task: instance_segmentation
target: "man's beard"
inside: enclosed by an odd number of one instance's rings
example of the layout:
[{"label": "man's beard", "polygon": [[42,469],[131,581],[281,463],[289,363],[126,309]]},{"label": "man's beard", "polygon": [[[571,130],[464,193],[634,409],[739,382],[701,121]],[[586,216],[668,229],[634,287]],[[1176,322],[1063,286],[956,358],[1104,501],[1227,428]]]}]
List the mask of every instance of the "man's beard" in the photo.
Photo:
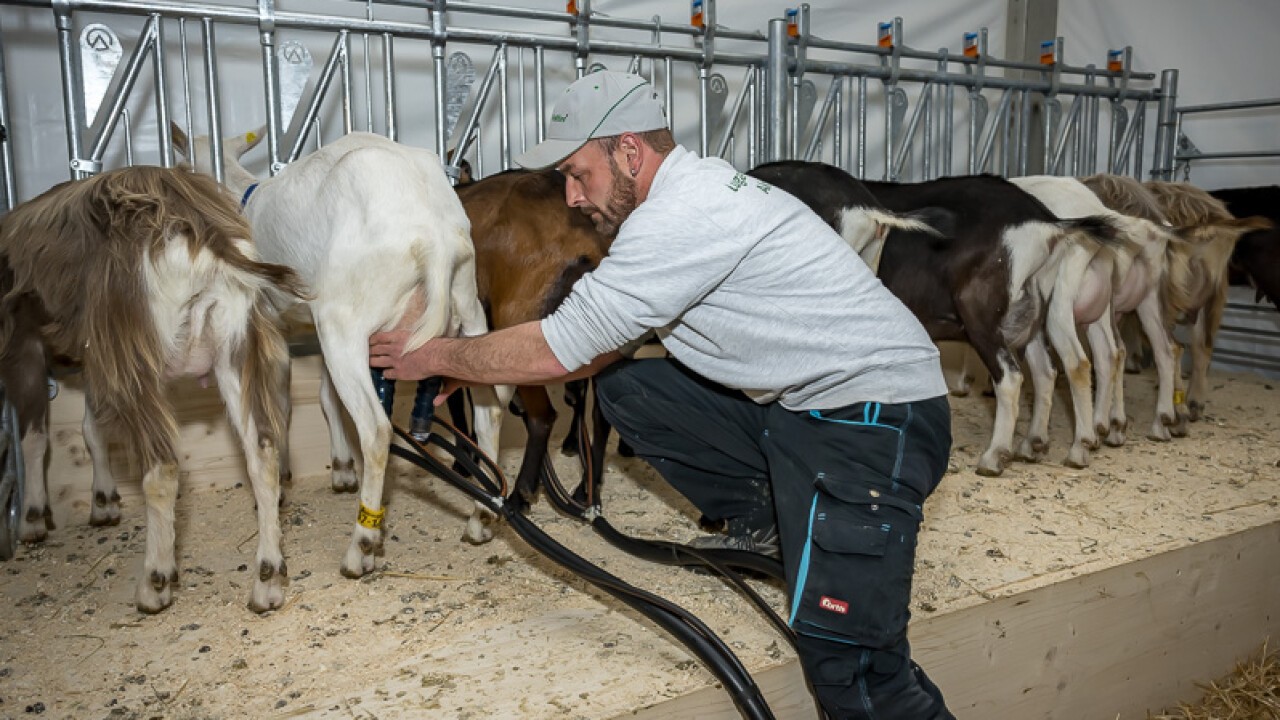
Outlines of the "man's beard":
[{"label": "man's beard", "polygon": [[624,173],[613,158],[609,157],[610,170],[614,183],[605,207],[592,209],[589,214],[598,232],[608,237],[614,236],[621,225],[636,208],[636,181]]}]

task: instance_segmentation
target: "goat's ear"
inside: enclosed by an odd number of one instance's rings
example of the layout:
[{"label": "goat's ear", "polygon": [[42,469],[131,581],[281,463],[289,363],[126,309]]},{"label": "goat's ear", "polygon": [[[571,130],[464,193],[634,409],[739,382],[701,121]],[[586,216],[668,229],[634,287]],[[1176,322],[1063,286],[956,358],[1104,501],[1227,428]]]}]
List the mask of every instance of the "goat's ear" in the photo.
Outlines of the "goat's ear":
[{"label": "goat's ear", "polygon": [[266,124],[256,129],[224,140],[224,149],[230,156],[238,159],[258,145],[266,135]]},{"label": "goat's ear", "polygon": [[170,126],[173,148],[184,157],[189,159],[191,154],[189,140],[185,132],[175,123],[171,122]]}]

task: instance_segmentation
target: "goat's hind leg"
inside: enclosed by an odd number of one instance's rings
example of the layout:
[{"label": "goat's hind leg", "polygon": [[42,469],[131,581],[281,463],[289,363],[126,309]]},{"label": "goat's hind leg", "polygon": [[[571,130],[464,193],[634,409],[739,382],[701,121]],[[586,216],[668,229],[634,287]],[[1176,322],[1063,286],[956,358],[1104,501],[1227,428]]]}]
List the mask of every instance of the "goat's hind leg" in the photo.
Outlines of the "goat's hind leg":
[{"label": "goat's hind leg", "polygon": [[329,368],[328,356],[326,352],[321,368],[320,404],[330,434],[331,462],[331,487],[334,492],[349,493],[359,490],[359,474],[356,461],[346,427],[343,403],[339,398]]},{"label": "goat's hind leg", "polygon": [[322,312],[317,313],[318,328],[327,367],[337,394],[355,425],[360,445],[362,464],[359,486],[360,506],[350,543],[341,562],[341,572],[346,577],[359,578],[373,570],[375,556],[383,546],[383,488],[391,438],[391,421],[384,410],[372,383],[368,366],[368,334],[346,309],[337,309],[331,317]]},{"label": "goat's hind leg", "polygon": [[92,488],[92,498],[89,522],[91,526],[114,526],[119,524],[121,519],[120,497],[115,479],[110,467],[106,442],[87,402],[86,401],[82,429],[83,438],[92,462],[93,473]]},{"label": "goat's hind leg", "polygon": [[0,381],[4,386],[6,399],[16,410],[18,425],[14,440],[19,442],[23,459],[23,505],[18,525],[18,539],[25,543],[43,543],[53,526],[45,479],[45,457],[49,444],[49,408],[46,355],[42,344],[38,338],[15,339],[10,355],[0,370]]},{"label": "goat's hind leg", "polygon": [[[248,606],[252,611],[260,613],[281,607],[284,600],[283,586],[287,581],[287,569],[282,549],[282,536],[279,519],[280,491],[280,450],[274,438],[264,436],[256,418],[243,406],[240,376],[233,367],[229,357],[224,357],[215,369],[219,390],[227,409],[228,416],[241,440],[248,475],[257,507],[258,542],[255,561],[257,571]],[[278,386],[270,395],[278,402]],[[280,430],[287,433],[287,425]]]},{"label": "goat's hind leg", "polygon": [[[481,451],[496,464],[499,460],[501,428],[504,410],[515,392],[515,386],[477,386],[472,389],[473,421],[477,443]],[[460,335],[470,337],[485,334],[488,330],[483,308],[479,301],[474,280],[474,265],[470,262],[461,262],[456,266],[450,289],[450,294],[454,315],[458,318]],[[492,513],[477,501],[467,523],[464,536],[466,540],[474,544],[484,543],[492,539],[492,532],[487,526],[493,517]]]},{"label": "goat's hind leg", "polygon": [[139,611],[151,614],[158,613],[171,605],[173,588],[178,582],[178,574],[175,555],[174,511],[178,489],[178,466],[175,459],[168,459],[147,469],[143,478],[142,486],[146,504],[146,552],[142,575],[139,579],[135,599],[136,606]]}]

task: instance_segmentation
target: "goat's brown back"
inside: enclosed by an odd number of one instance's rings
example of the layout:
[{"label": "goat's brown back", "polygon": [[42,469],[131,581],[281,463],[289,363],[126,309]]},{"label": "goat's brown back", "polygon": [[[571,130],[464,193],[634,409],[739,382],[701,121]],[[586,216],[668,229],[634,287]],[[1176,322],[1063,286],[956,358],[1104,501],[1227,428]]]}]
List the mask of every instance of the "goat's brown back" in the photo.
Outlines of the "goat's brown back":
[{"label": "goat's brown back", "polygon": [[1156,198],[1140,181],[1129,177],[1106,174],[1097,174],[1082,179],[1083,183],[1110,209],[1123,214],[1148,220],[1161,225],[1168,224],[1168,219]]},{"label": "goat's brown back", "polygon": [[599,234],[585,214],[565,205],[564,178],[553,169],[539,172],[509,171],[458,188],[458,193],[471,222],[471,232],[477,255],[477,286],[481,298],[489,312],[492,330],[542,318],[553,311],[568,293],[574,282],[597,265],[607,253],[610,239]]}]

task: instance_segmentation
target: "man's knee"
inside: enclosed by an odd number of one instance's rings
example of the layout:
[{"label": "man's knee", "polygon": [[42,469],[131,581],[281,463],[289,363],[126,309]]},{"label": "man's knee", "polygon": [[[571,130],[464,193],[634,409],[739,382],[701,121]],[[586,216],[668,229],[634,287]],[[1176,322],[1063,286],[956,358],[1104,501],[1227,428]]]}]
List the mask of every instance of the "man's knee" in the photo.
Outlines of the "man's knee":
[{"label": "man's knee", "polygon": [[633,360],[622,360],[607,367],[594,376],[595,390],[598,401],[609,404],[615,403],[619,398],[629,394],[634,394],[642,391],[642,384],[637,377],[636,365],[640,362]]}]

